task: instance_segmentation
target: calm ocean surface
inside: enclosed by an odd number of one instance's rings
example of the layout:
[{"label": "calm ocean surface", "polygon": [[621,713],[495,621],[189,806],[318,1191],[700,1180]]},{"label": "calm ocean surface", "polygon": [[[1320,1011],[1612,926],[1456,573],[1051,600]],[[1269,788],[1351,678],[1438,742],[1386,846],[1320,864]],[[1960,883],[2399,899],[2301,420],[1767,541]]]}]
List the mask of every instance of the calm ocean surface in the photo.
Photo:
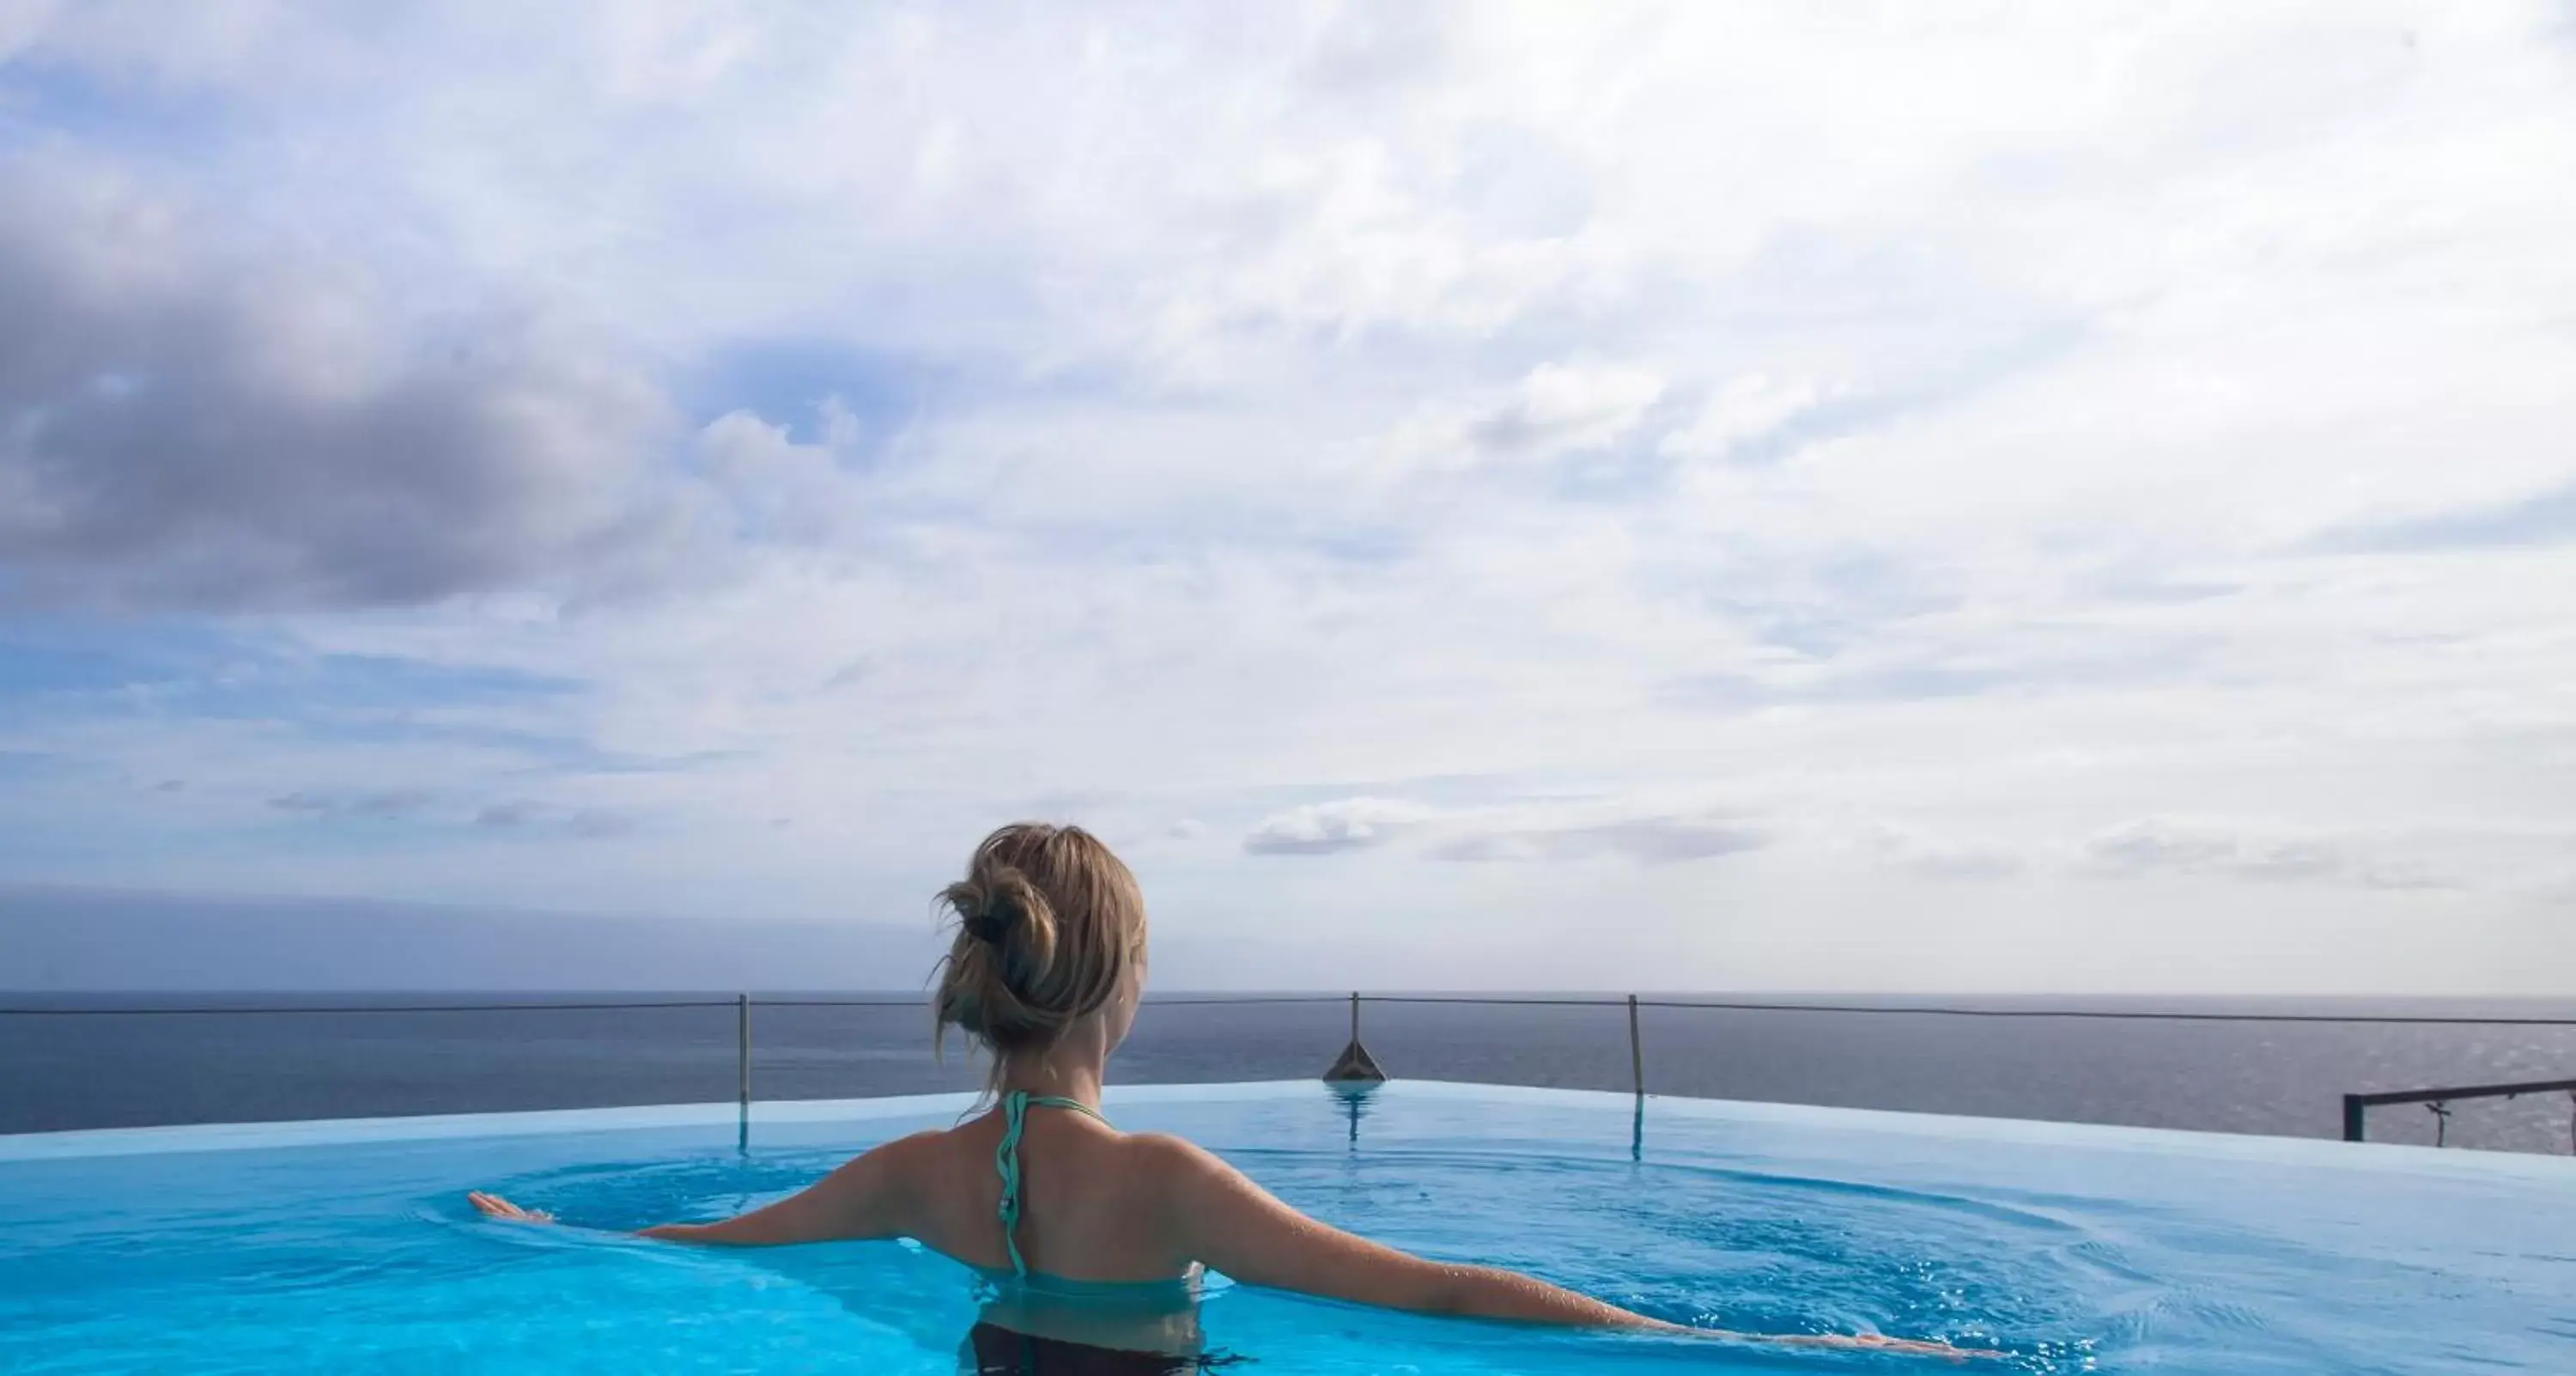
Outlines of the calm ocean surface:
[{"label": "calm ocean surface", "polygon": [[[721,1007],[538,1010],[530,996],[336,995],[1,996],[0,1012],[0,1132],[220,1121],[251,1121],[733,1100],[736,1093],[736,1009]],[[2338,1136],[2343,1092],[2576,1078],[2576,1027],[2305,1024],[1951,1017],[1909,1012],[1773,1012],[1647,1007],[1641,1035],[1649,1091],[1696,1096],[2322,1137]],[[1370,1003],[1363,1008],[1363,1038],[1393,1076],[1616,1090],[1631,1085],[1625,1007]],[[954,1043],[945,1066],[932,1059],[926,1004],[753,1008],[753,1084],[759,1099],[852,1097],[973,1087],[978,1071]],[[1319,1076],[1348,1036],[1347,1004],[1149,1002],[1112,1072],[1127,1083],[1253,1080]],[[1970,999],[1945,1006],[2218,1012],[2576,1017],[2576,1001]],[[2451,1145],[2568,1153],[2574,1102],[2561,1094],[2458,1104],[2447,1128]],[[175,1014],[110,1011],[150,1005],[382,1007],[418,1003],[503,1005],[482,1011]],[[2431,1143],[2435,1122],[2421,1106],[2375,1109],[2372,1139]],[[573,995],[563,1001],[651,1001],[708,995]],[[1891,1011],[1932,1001],[1863,1000]]]}]

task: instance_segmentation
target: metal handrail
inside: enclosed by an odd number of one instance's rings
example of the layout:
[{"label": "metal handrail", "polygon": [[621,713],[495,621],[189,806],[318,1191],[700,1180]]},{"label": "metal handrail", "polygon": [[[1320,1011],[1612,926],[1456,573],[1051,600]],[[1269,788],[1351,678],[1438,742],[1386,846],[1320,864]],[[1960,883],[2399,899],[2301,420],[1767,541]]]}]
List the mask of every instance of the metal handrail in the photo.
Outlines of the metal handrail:
[{"label": "metal handrail", "polygon": [[2197,1012],[2168,1010],[2087,1010],[1975,1008],[1971,1007],[1753,1003],[1643,999],[1642,1006],[1725,1010],[1900,1014],[1962,1017],[2136,1020],[2186,1022],[2289,1023],[2360,1025],[2420,1025],[2576,1027],[2576,1017],[2505,1017],[2462,1015],[2373,1015]]},{"label": "metal handrail", "polygon": [[[1542,1007],[1626,1007],[1744,1011],[1961,1017],[2316,1024],[2576,1027],[2576,1017],[2222,1012],[2157,1009],[2126,1010],[1734,1001],[1633,995],[1563,996],[1368,993],[1364,991],[1344,994],[1149,996],[1144,1002],[1154,1006],[1287,1005],[1349,1002],[1428,1005],[1451,1004]],[[746,996],[757,1007],[919,1007],[926,996],[771,997],[739,995],[727,998],[593,1001],[507,1001],[429,1004],[126,1005],[111,1007],[0,1006],[0,1016],[268,1015],[283,1014],[446,1013],[509,1011],[587,1011],[734,1007]]]},{"label": "metal handrail", "polygon": [[[2367,1111],[2370,1107],[2414,1103],[2426,1104],[2442,1124],[2437,1130],[2437,1146],[2446,1132],[2449,1103],[2454,1100],[2499,1097],[2510,1100],[2525,1094],[2566,1092],[2576,1097],[2576,1079],[2477,1086],[2344,1094],[2343,1099],[2343,1139],[2348,1142],[2365,1142]],[[2576,1151],[2576,1129],[2571,1129],[2571,1151]]]},{"label": "metal handrail", "polygon": [[[1147,999],[1156,1006],[1208,1006],[1349,1003],[1352,1050],[1360,1050],[1362,1003],[1627,1008],[1633,1091],[1641,1103],[1646,1093],[1639,1010],[1643,1008],[1989,1018],[2029,1018],[2213,1023],[2576,1027],[2576,1017],[2221,1012],[2146,1009],[2128,1010],[1781,1002],[1626,996],[1351,993],[1344,995],[1176,995]],[[475,1013],[735,1008],[737,1015],[738,1100],[747,1125],[752,1097],[752,1010],[755,1005],[784,1008],[921,1006],[922,997],[848,996],[758,998],[743,992],[730,999],[700,998],[573,1001],[491,1001],[478,1003],[205,1005],[88,1007],[0,1006],[0,1016],[134,1016]],[[2421,1102],[2446,1119],[2449,1101],[2564,1091],[2576,1097],[2576,1080],[2344,1094],[2344,1140],[2363,1141],[2369,1107]]]}]

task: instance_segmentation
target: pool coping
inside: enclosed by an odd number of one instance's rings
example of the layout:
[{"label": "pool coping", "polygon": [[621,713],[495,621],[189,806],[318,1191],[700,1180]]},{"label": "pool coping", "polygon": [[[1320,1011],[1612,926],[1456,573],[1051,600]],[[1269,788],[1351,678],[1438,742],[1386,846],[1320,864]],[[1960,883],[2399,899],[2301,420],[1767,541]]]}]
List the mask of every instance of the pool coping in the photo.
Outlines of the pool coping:
[{"label": "pool coping", "polygon": [[[1715,1099],[1582,1090],[1407,1079],[1373,1090],[1407,1098],[1605,1109],[1702,1122],[1840,1130],[2019,1145],[2139,1152],[2255,1162],[2576,1183],[2576,1158],[2408,1145]],[[746,1120],[742,1104],[725,1102],[517,1112],[106,1128],[0,1135],[0,1164],[217,1151],[693,1128],[739,1128]],[[963,1113],[979,1100],[972,1091],[850,1099],[757,1101],[749,1106],[750,1125],[851,1123]],[[1168,1103],[1267,1102],[1334,1092],[1319,1081],[1301,1080],[1110,1086],[1104,1095],[1106,1107]]]}]

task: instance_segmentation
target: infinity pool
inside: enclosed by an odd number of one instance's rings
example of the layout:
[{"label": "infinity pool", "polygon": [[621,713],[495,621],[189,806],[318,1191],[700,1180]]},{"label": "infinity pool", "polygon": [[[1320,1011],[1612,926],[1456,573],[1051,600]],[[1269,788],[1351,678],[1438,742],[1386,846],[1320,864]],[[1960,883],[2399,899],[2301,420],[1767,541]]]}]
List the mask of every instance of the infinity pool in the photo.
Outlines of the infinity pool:
[{"label": "infinity pool", "polygon": [[[1877,1331],[2005,1350],[1998,1371],[2212,1373],[2576,1371],[2576,1163],[2562,1159],[1661,1099],[1636,1114],[1626,1096],[1398,1082],[1356,1101],[1307,1083],[1113,1091],[1108,1106],[1122,1126],[1183,1132],[1223,1152],[1282,1196],[1324,1218],[1436,1256],[1506,1263],[1674,1321],[1780,1333]],[[965,1101],[944,1097],[760,1106],[741,1135],[731,1106],[0,1137],[0,1369],[13,1373],[283,1371],[953,1372],[976,1307],[965,1270],[904,1243],[714,1252],[478,1219],[463,1194],[484,1187],[603,1230],[719,1216],[792,1190],[866,1144],[955,1118]],[[1392,1315],[1218,1284],[1205,1309],[1209,1344],[1255,1372],[1946,1371],[1922,1357],[1752,1349],[1718,1342],[1544,1332]]]}]

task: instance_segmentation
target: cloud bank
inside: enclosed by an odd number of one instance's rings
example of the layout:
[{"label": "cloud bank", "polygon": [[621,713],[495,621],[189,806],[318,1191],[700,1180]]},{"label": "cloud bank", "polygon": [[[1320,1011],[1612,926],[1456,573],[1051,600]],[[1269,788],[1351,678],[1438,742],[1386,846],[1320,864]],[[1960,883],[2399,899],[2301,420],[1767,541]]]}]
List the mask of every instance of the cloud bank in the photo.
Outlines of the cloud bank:
[{"label": "cloud bank", "polygon": [[911,920],[985,827],[1033,809],[1092,823],[1134,859],[1166,930],[1225,947],[1282,931],[1398,962],[1455,922],[1505,934],[1481,979],[1522,987],[1622,967],[1584,912],[1668,913],[1653,948],[1679,984],[2527,989],[2571,953],[2550,843],[2576,794],[2567,435],[2575,427],[2576,53],[2552,5],[1999,8],[1973,15],[1601,5],[1118,7],[1022,15],[786,3],[729,10],[462,3],[371,12],[111,3],[0,8],[0,835],[0,879],[660,913]]}]

